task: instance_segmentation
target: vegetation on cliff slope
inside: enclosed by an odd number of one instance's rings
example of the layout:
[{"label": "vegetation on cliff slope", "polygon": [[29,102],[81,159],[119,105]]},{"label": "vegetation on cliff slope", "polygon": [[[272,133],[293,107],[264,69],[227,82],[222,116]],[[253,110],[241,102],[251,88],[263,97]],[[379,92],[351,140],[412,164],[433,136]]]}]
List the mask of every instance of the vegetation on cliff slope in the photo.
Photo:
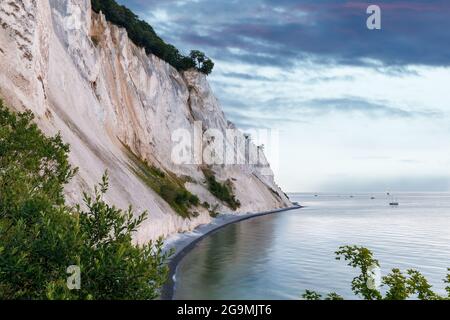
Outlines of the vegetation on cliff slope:
[{"label": "vegetation on cliff slope", "polygon": [[153,54],[170,64],[178,70],[182,71],[195,68],[199,71],[208,75],[212,72],[214,65],[213,61],[203,53],[196,50],[191,52],[190,56],[185,56],[174,46],[166,43],[158,36],[152,27],[147,22],[140,20],[136,14],[126,7],[118,4],[115,0],[91,0],[93,10],[97,13],[101,11],[105,16],[107,20],[114,24],[126,29],[129,37],[136,45],[145,48],[147,54]]},{"label": "vegetation on cliff slope", "polygon": [[[159,289],[165,281],[168,270],[166,262],[168,255],[161,252],[162,241],[140,246],[132,244],[132,236],[146,217],[146,212],[135,218],[131,209],[124,212],[103,202],[103,196],[108,190],[108,180],[106,174],[101,184],[95,189],[94,196],[84,195],[84,209],[65,205],[63,189],[76,172],[68,162],[69,145],[63,144],[60,136],[48,138],[32,123],[33,117],[31,113],[13,114],[4,107],[0,100],[0,299],[151,299],[157,297]],[[79,268],[81,283],[69,290],[67,268]]]},{"label": "vegetation on cliff slope", "polygon": [[[407,270],[406,273],[397,268],[392,269],[391,273],[381,278],[381,285],[386,288],[384,295],[377,286],[374,269],[380,267],[379,262],[373,257],[373,253],[367,248],[356,246],[342,246],[336,253],[336,259],[339,260],[343,258],[351,267],[360,269],[360,274],[352,280],[352,290],[355,295],[366,300],[405,300],[411,298],[415,298],[421,300],[439,300],[450,299],[450,268],[448,269],[449,273],[444,281],[447,285],[446,290],[449,296],[443,297],[432,291],[432,287],[424,276],[419,271],[411,269]],[[322,300],[322,295],[314,291],[307,290],[302,297],[308,300]],[[324,298],[327,300],[344,300],[341,296],[335,293],[330,293]]]},{"label": "vegetation on cliff slope", "polygon": [[186,181],[170,172],[166,173],[144,161],[131,150],[128,146],[124,145],[129,158],[133,165],[130,165],[130,169],[149,187],[162,197],[172,208],[177,213],[184,218],[188,218],[195,217],[197,214],[192,209],[199,206],[200,202],[199,198],[188,191],[184,185]]},{"label": "vegetation on cliff slope", "polygon": [[218,182],[212,170],[208,168],[203,168],[203,172],[205,176],[208,189],[216,198],[222,201],[228,205],[231,209],[236,210],[242,205],[236,198],[233,192],[232,181],[228,180],[224,183]]}]

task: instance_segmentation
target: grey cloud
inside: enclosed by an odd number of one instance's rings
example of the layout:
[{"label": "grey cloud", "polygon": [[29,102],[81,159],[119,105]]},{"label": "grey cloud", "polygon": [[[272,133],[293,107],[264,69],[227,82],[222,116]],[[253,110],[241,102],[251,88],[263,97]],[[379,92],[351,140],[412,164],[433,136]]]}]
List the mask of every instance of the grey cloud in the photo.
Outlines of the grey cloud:
[{"label": "grey cloud", "polygon": [[360,112],[372,115],[384,115],[404,118],[417,117],[436,117],[440,115],[440,112],[428,110],[420,111],[414,111],[408,110],[398,107],[388,106],[382,103],[365,101],[359,98],[340,98],[338,99],[315,99],[308,102],[307,104],[320,112],[322,111],[327,112],[335,111],[344,112]]},{"label": "grey cloud", "polygon": [[242,80],[246,80],[265,81],[271,81],[276,80],[271,78],[259,75],[252,74],[248,73],[230,72],[226,72],[222,74],[224,77],[241,79]]},{"label": "grey cloud", "polygon": [[441,112],[433,110],[410,110],[403,108],[389,105],[389,102],[380,101],[376,102],[367,101],[358,97],[332,98],[320,98],[300,101],[290,99],[285,97],[281,98],[269,99],[260,105],[260,109],[266,112],[287,112],[301,116],[317,117],[331,113],[356,113],[368,115],[372,117],[380,117],[385,116],[403,118],[423,117],[434,118],[442,116]]},{"label": "grey cloud", "polygon": [[[188,49],[198,46],[217,59],[264,65],[269,64],[287,68],[295,61],[310,58],[326,63],[332,63],[354,65],[370,65],[367,59],[375,59],[387,66],[402,66],[411,64],[438,65],[450,65],[450,34],[448,30],[448,17],[450,13],[450,3],[445,0],[411,0],[407,2],[399,0],[379,0],[378,4],[382,7],[382,31],[369,31],[365,25],[367,17],[365,10],[371,2],[367,1],[313,0],[266,0],[230,1],[210,0],[188,1],[165,1],[121,0],[120,2],[137,10],[151,21],[156,19],[155,12],[165,9],[168,17],[161,29],[168,32],[162,36],[170,39],[176,45]],[[237,53],[228,49],[237,47],[241,52]],[[154,25],[155,29],[159,31],[160,26]]]}]

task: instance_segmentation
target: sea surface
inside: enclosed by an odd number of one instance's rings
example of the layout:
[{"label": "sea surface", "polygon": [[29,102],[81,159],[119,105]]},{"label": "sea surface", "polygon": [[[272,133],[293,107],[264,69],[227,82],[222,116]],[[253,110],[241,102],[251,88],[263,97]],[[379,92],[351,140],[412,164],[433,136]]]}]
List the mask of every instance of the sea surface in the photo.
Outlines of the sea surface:
[{"label": "sea surface", "polygon": [[351,280],[358,273],[343,261],[336,260],[334,252],[342,245],[360,245],[371,249],[381,264],[381,275],[386,275],[394,266],[405,270],[411,268],[417,269],[425,275],[438,293],[445,294],[443,279],[450,264],[450,193],[405,193],[394,195],[400,204],[397,208],[388,206],[391,198],[384,194],[290,194],[291,199],[307,207],[301,209],[255,218],[230,225],[201,240],[196,246],[178,265],[174,299],[299,299],[306,289],[315,290],[321,293],[336,292],[348,299],[354,299],[351,289]]}]

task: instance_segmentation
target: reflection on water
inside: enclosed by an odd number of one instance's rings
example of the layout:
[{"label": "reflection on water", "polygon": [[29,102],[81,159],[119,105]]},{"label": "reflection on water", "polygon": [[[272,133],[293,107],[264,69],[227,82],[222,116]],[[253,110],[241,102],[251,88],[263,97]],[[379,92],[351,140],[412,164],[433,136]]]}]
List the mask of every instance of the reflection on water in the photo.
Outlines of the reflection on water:
[{"label": "reflection on water", "polygon": [[[232,289],[234,283],[239,283],[241,294],[245,294],[246,288],[250,288],[259,281],[257,267],[263,265],[271,259],[270,252],[273,228],[270,222],[274,216],[268,216],[264,219],[256,219],[250,223],[237,223],[217,232],[200,242],[198,246],[183,260],[178,269],[177,279],[184,279],[184,274],[189,284],[197,288],[195,293],[186,292],[187,296],[181,296],[190,299],[194,299],[206,297],[213,299],[222,298],[220,293],[224,287],[229,289],[229,298],[233,298],[235,294]],[[248,252],[252,252],[251,256]]]},{"label": "reflection on water", "polygon": [[450,194],[399,194],[400,207],[394,208],[388,206],[389,199],[379,194],[372,200],[370,195],[358,195],[351,199],[348,195],[320,195],[298,194],[291,198],[309,207],[306,208],[247,220],[224,228],[201,241],[181,262],[177,269],[175,299],[298,299],[305,289],[313,289],[323,293],[335,291],[351,299],[350,281],[357,274],[343,262],[334,260],[334,253],[339,246],[350,244],[362,245],[371,248],[382,265],[382,273],[386,274],[393,267],[420,269],[429,278],[437,291],[444,293],[443,279],[450,264]]}]

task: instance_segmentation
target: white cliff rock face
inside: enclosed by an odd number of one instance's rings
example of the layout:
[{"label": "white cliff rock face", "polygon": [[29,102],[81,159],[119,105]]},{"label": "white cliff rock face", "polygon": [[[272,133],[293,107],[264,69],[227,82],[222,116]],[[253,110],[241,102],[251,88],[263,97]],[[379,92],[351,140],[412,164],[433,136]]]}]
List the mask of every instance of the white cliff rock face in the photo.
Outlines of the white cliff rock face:
[{"label": "white cliff rock face", "polygon": [[[222,132],[231,128],[209,86],[205,76],[193,70],[182,74],[163,61],[152,55],[148,56],[128,39],[126,31],[106,22],[104,16],[91,12],[90,0],[0,0],[0,96],[6,104],[19,111],[32,110],[41,129],[50,136],[61,132],[64,141],[71,145],[70,160],[80,171],[67,189],[68,200],[73,203],[81,203],[81,190],[90,190],[100,179],[105,170],[109,171],[111,187],[107,196],[108,202],[125,209],[130,203],[137,213],[148,210],[149,218],[137,234],[136,241],[142,242],[179,232],[191,230],[200,224],[208,223],[211,219],[207,210],[198,208],[198,218],[183,219],[136,175],[127,148],[139,157],[166,171],[191,178],[186,187],[203,201],[218,205],[221,212],[232,212],[207,191],[200,164],[177,164],[172,161],[172,134],[180,129],[192,130],[194,123],[200,123],[202,130],[216,129]],[[229,166],[213,166],[219,181],[232,180],[237,198],[241,203],[238,213],[261,211],[289,206],[290,202],[274,182],[273,175],[261,150],[251,144],[251,152],[258,153],[259,165],[244,164]],[[231,146],[233,142],[228,138],[226,145]]]}]

